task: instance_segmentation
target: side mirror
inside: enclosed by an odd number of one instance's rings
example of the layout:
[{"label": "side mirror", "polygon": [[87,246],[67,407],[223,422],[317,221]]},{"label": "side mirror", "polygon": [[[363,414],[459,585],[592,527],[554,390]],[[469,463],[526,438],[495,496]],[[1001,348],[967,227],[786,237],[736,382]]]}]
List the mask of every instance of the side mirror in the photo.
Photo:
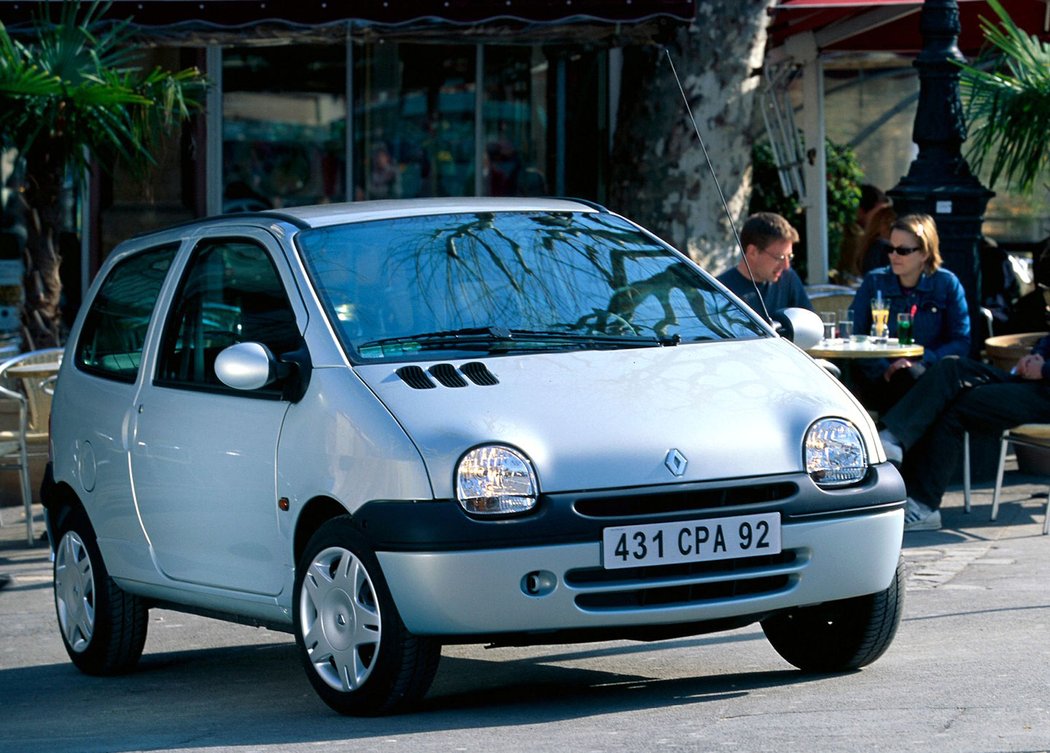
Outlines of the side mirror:
[{"label": "side mirror", "polygon": [[221,351],[216,358],[215,365],[216,376],[226,385],[237,390],[256,390],[271,384],[278,378],[277,362],[270,350],[263,343],[253,342],[244,342],[232,345]]},{"label": "side mirror", "polygon": [[815,346],[823,339],[823,322],[815,312],[801,308],[789,308],[776,312],[771,316],[780,335],[790,340],[804,350]]}]

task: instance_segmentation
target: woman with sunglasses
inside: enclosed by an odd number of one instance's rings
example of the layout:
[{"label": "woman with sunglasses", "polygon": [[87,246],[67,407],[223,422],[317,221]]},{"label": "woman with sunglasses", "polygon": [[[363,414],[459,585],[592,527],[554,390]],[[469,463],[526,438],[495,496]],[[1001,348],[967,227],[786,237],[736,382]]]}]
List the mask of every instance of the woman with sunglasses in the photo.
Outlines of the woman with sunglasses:
[{"label": "woman with sunglasses", "polygon": [[933,218],[925,214],[909,214],[898,218],[892,225],[889,240],[889,266],[874,269],[866,275],[851,305],[857,333],[868,332],[872,324],[871,301],[879,296],[889,304],[889,336],[897,337],[897,314],[911,312],[913,320],[913,340],[924,347],[923,359],[863,359],[856,362],[855,381],[859,397],[866,407],[884,413],[901,398],[930,365],[949,355],[967,356],[970,350],[970,321],[964,289],[955,274],[942,268],[937,229]]}]

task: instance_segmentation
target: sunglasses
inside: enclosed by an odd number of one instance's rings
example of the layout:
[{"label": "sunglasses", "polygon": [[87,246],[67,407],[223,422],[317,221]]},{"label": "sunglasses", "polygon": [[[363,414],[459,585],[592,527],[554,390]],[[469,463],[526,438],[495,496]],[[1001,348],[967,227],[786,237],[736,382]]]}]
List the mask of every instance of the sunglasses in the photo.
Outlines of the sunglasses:
[{"label": "sunglasses", "polygon": [[916,246],[912,247],[904,246],[892,246],[888,249],[888,253],[892,253],[901,256],[906,256],[921,250],[921,247]]},{"label": "sunglasses", "polygon": [[783,255],[775,254],[763,248],[762,253],[766,254],[775,260],[778,264],[789,263],[793,260],[795,254],[791,253]]}]

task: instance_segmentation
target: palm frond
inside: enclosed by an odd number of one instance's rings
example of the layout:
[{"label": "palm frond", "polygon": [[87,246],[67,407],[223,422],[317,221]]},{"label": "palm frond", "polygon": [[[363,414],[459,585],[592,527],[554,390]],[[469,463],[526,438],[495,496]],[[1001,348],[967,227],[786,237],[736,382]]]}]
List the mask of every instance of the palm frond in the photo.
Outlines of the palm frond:
[{"label": "palm frond", "polygon": [[[111,165],[113,158],[124,160],[132,167],[152,163],[151,150],[158,136],[199,107],[207,82],[195,68],[171,73],[159,69],[145,70],[136,63],[139,55],[128,22],[107,23],[101,20],[110,2],[80,3],[64,0],[56,20],[50,17],[51,3],[42,3],[36,22],[36,41],[24,44],[11,40],[0,23],[0,137],[26,151],[38,144],[70,167],[79,167],[91,156]],[[17,106],[3,106],[4,100],[17,101]]]},{"label": "palm frond", "polygon": [[992,49],[992,55],[977,65],[962,64],[960,83],[973,136],[966,154],[973,168],[978,171],[987,166],[991,186],[1001,179],[1023,193],[1030,193],[1050,163],[1050,154],[1045,135],[1046,123],[1050,121],[1050,46],[1020,29],[997,0],[987,0],[999,18],[999,25],[982,17],[981,28]]},{"label": "palm frond", "polygon": [[0,21],[0,91],[27,94],[48,93],[56,89],[56,77],[39,67],[24,47],[10,37],[4,24]]}]

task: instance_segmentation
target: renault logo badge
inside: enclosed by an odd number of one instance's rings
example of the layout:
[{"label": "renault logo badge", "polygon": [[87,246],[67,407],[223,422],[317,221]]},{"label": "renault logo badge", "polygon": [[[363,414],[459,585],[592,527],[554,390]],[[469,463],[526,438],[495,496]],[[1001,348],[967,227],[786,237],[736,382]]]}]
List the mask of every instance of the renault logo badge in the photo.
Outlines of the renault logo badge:
[{"label": "renault logo badge", "polygon": [[671,449],[667,454],[664,461],[666,466],[674,476],[681,477],[685,472],[688,461],[682,453],[677,449]]}]

